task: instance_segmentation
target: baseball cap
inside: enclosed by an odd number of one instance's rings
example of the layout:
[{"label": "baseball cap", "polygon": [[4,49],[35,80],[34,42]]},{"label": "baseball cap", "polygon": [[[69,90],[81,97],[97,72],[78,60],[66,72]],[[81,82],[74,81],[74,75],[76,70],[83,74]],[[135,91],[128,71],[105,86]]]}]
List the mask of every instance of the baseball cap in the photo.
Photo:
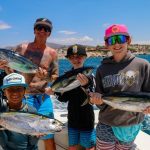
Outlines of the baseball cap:
[{"label": "baseball cap", "polygon": [[109,37],[113,36],[114,35],[123,35],[130,36],[128,32],[128,30],[126,26],[122,24],[113,24],[113,25],[109,27],[105,30],[105,34],[104,39],[105,40]]},{"label": "baseball cap", "polygon": [[17,73],[10,73],[12,74],[8,74],[8,75],[4,77],[3,81],[3,85],[1,87],[2,91],[3,90],[6,88],[13,86],[22,86],[26,88],[27,86],[27,84],[25,82],[25,78],[21,75]]},{"label": "baseball cap", "polygon": [[87,56],[86,51],[86,47],[82,45],[77,44],[70,46],[67,50],[67,55],[64,57],[68,57],[67,58],[72,55],[80,55]]},{"label": "baseball cap", "polygon": [[45,18],[40,18],[36,19],[36,20],[34,24],[34,28],[35,30],[36,26],[41,25],[46,26],[50,28],[50,32],[51,31],[53,27],[52,24],[52,23],[49,19]]}]

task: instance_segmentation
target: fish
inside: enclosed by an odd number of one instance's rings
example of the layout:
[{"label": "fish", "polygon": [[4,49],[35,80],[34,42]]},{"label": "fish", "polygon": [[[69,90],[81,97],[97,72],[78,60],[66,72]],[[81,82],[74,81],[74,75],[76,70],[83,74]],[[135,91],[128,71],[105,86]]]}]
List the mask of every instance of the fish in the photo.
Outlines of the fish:
[{"label": "fish", "polygon": [[22,73],[31,73],[35,74],[37,72],[38,68],[38,66],[28,59],[14,51],[9,49],[4,49],[0,48],[0,59],[5,60],[8,62],[8,66],[12,69]]},{"label": "fish", "polygon": [[102,96],[103,102],[108,105],[112,107],[114,108],[112,109],[118,109],[126,111],[135,112],[143,112],[146,108],[150,106],[150,93],[146,92],[116,92],[116,93],[105,95]]},{"label": "fish", "polygon": [[64,128],[64,124],[58,120],[54,119],[51,119],[46,116],[34,113],[24,112],[2,112],[4,113],[0,113],[0,125],[2,128],[3,131],[4,129],[19,133],[24,134],[35,136],[40,135],[46,135],[52,133],[59,132]]},{"label": "fish", "polygon": [[81,85],[79,81],[79,80],[76,79],[78,74],[81,73],[87,76],[91,75],[93,71],[94,67],[90,66],[85,66],[87,67],[84,67],[76,69],[69,71],[68,71],[64,74],[60,76],[52,83],[51,88],[54,92],[63,93],[71,90],[80,86]]}]

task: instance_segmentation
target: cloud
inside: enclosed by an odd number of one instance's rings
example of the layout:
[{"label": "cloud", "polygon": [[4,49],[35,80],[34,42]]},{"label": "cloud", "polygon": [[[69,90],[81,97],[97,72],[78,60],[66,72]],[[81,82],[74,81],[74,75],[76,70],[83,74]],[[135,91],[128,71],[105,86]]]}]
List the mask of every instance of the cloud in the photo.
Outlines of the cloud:
[{"label": "cloud", "polygon": [[49,41],[52,42],[62,44],[74,44],[76,43],[81,44],[86,44],[90,42],[93,42],[94,40],[94,39],[88,36],[82,36],[84,37],[79,37],[65,38],[54,38]]},{"label": "cloud", "polygon": [[78,33],[76,32],[64,30],[60,31],[57,32],[60,33],[67,35],[72,35]]},{"label": "cloud", "polygon": [[1,21],[0,22],[0,30],[3,30],[11,28],[11,26]]}]

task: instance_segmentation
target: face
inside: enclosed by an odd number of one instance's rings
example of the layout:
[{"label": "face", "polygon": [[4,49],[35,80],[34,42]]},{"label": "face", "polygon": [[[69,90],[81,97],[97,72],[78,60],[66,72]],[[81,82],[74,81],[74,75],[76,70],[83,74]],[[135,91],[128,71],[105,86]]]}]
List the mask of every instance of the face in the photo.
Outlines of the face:
[{"label": "face", "polygon": [[36,37],[36,38],[43,39],[47,39],[50,35],[51,31],[49,27],[44,25],[37,25],[34,29],[34,33]]},{"label": "face", "polygon": [[87,56],[79,55],[72,55],[68,57],[69,61],[70,61],[74,68],[75,69],[82,67],[83,67],[84,61],[86,57]]},{"label": "face", "polygon": [[6,88],[4,91],[4,93],[8,100],[8,103],[10,103],[14,105],[17,104],[15,105],[22,103],[22,99],[24,96],[25,92],[25,88],[21,86],[13,86]]},{"label": "face", "polygon": [[124,55],[127,54],[127,50],[128,52],[127,48],[130,43],[130,38],[126,36],[122,35],[114,35],[116,36],[112,36],[107,39],[106,38],[105,44],[110,51],[111,51],[114,56],[122,54],[120,55]]}]

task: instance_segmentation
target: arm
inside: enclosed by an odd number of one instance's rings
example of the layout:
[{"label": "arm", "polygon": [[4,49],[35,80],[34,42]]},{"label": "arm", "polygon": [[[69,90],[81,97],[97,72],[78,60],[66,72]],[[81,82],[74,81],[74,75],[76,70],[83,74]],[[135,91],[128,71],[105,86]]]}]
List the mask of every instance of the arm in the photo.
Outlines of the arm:
[{"label": "arm", "polygon": [[103,102],[101,93],[103,93],[102,81],[101,76],[99,70],[99,69],[98,67],[96,74],[96,80],[95,78],[96,84],[95,93],[91,92],[90,95],[91,99],[90,97],[90,102],[94,104],[96,104],[99,109],[102,109],[106,106]]},{"label": "arm", "polygon": [[59,73],[58,68],[59,70],[58,65],[58,57],[57,53],[53,48],[50,52],[51,58],[52,56],[52,61],[49,67],[48,71],[48,75],[50,79],[50,81],[52,81],[56,80],[57,76],[58,78]]},{"label": "arm", "polygon": [[[144,70],[143,69],[144,73],[144,80],[142,86],[142,91],[149,92],[150,92],[150,65],[148,61],[144,67],[143,66]],[[142,112],[145,114],[150,114],[150,107],[148,107]]]}]

